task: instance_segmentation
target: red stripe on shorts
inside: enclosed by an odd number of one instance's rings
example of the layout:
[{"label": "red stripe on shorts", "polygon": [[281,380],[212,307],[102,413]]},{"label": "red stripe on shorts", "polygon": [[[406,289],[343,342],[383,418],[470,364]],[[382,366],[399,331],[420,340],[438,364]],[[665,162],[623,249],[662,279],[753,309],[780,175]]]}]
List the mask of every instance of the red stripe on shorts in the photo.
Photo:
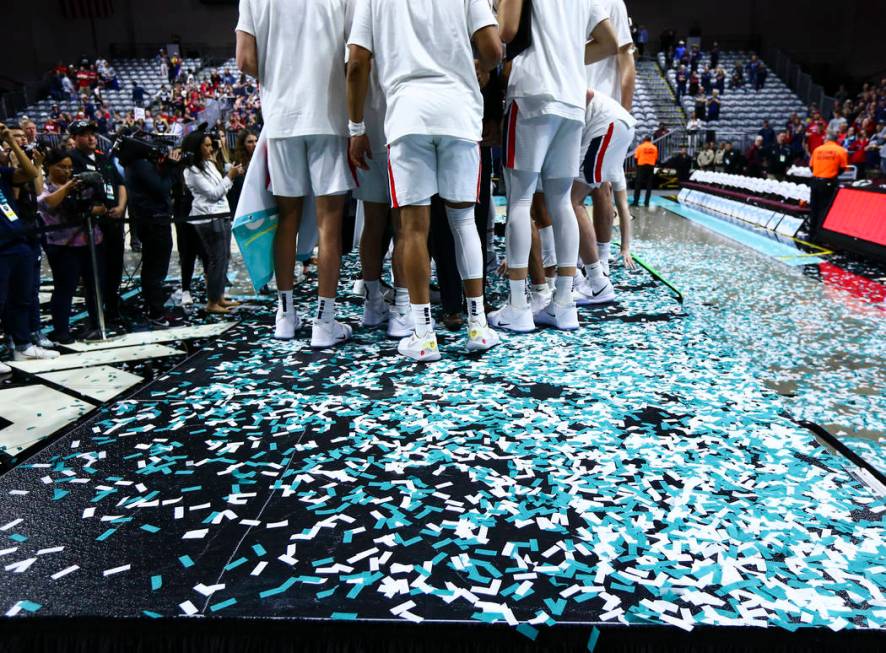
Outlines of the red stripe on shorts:
[{"label": "red stripe on shorts", "polygon": [[392,208],[396,209],[400,208],[399,203],[396,192],[396,187],[393,172],[390,155],[390,145],[387,146],[388,156],[388,166],[389,182],[390,190],[392,201]]},{"label": "red stripe on shorts", "polygon": [[506,168],[513,169],[515,165],[516,136],[518,109],[517,101],[513,101],[511,108],[508,123],[508,134]]},{"label": "red stripe on shorts", "polygon": [[478,150],[480,150],[480,162],[478,168],[477,188],[476,199],[476,203],[480,201],[481,184],[482,178],[482,151],[478,143]]},{"label": "red stripe on shorts", "polygon": [[595,167],[594,176],[595,183],[602,183],[602,170],[606,152],[611,142],[614,130],[614,122],[609,124],[609,126],[605,137],[598,153]]}]

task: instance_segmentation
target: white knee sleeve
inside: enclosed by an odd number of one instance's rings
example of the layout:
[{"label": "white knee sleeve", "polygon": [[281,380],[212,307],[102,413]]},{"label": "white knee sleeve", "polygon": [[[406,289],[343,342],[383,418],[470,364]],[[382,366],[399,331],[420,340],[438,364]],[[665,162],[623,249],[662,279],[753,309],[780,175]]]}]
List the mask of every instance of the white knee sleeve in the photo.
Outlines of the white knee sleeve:
[{"label": "white knee sleeve", "polygon": [[579,246],[579,228],[571,200],[572,179],[544,179],[546,205],[552,218],[553,226],[557,265],[561,268],[568,268],[577,266]]},{"label": "white knee sleeve", "polygon": [[527,269],[528,265],[532,240],[531,217],[531,209],[532,197],[535,191],[538,179],[538,173],[511,170],[506,170],[506,176],[508,195],[508,219],[506,236],[508,267],[512,269]]},{"label": "white knee sleeve", "polygon": [[540,228],[538,230],[541,243],[541,251],[543,262],[543,267],[548,268],[557,266],[556,248],[553,225],[548,227]]},{"label": "white knee sleeve", "polygon": [[447,206],[446,211],[451,231],[454,239],[457,265],[462,281],[469,280],[483,279],[484,274],[483,265],[483,253],[480,237],[476,227],[474,207],[458,208]]}]

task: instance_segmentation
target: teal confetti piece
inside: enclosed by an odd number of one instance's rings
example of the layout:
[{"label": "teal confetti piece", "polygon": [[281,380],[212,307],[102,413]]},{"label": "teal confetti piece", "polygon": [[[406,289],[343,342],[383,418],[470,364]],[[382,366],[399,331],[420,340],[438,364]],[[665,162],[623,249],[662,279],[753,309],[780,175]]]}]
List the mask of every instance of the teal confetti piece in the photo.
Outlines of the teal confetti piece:
[{"label": "teal confetti piece", "polygon": [[537,638],[539,630],[527,624],[519,624],[516,629],[519,633],[534,642]]},{"label": "teal confetti piece", "polygon": [[597,645],[599,639],[600,633],[597,627],[593,627],[588,641],[587,648],[589,653],[593,653]]},{"label": "teal confetti piece", "polygon": [[162,588],[162,575],[155,575],[151,577],[151,587],[152,591],[156,591]]},{"label": "teal confetti piece", "polygon": [[210,606],[210,610],[213,612],[218,612],[237,603],[237,599],[232,597],[224,601],[219,602]]},{"label": "teal confetti piece", "polygon": [[107,540],[112,534],[116,532],[117,528],[110,528],[95,539],[100,542]]},{"label": "teal confetti piece", "polygon": [[156,533],[162,530],[158,527],[150,524],[143,524],[140,528],[145,531],[149,533]]},{"label": "teal confetti piece", "polygon": [[188,568],[192,567],[194,564],[193,560],[191,559],[189,555],[183,555],[178,558],[183,567]]},{"label": "teal confetti piece", "polygon": [[332,613],[331,617],[333,620],[352,621],[356,620],[358,617],[358,613],[350,613],[336,612]]}]

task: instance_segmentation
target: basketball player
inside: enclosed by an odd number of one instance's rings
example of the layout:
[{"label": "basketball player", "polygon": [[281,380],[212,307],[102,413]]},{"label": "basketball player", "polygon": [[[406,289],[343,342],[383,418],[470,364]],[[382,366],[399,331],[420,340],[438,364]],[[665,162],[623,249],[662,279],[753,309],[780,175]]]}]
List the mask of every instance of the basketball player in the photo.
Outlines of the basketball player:
[{"label": "basketball player", "polygon": [[[400,257],[395,256],[392,261],[395,283],[395,299],[394,310],[389,309],[382,292],[381,279],[388,228],[396,225],[399,211],[391,210],[384,129],[386,107],[385,98],[379,82],[376,66],[371,66],[364,109],[364,121],[372,155],[366,158],[367,169],[356,168],[357,188],[354,193],[355,197],[364,203],[364,224],[360,244],[360,253],[365,299],[362,323],[364,327],[377,327],[387,322],[387,336],[398,339],[409,336],[413,329],[407,289],[403,282]],[[350,34],[357,0],[347,0],[347,27]]]},{"label": "basketball player", "polygon": [[[608,278],[613,219],[612,194],[609,182],[589,190],[583,181],[584,177],[580,171],[572,195],[573,206],[579,223],[581,235],[580,257],[585,265],[585,275],[576,276],[576,288],[579,295],[592,301],[610,301],[614,296],[614,290],[602,289],[595,263],[599,262],[604,276]],[[617,53],[587,67],[587,88],[603,94],[619,102],[628,113],[632,112],[636,73],[629,17],[624,0],[599,0],[609,18],[617,38],[618,49]],[[626,267],[631,268],[635,267],[630,255],[630,214],[620,214],[620,222],[622,226],[621,249]],[[583,147],[582,162],[591,139],[588,132],[590,116],[586,116],[586,123],[582,138]],[[593,203],[593,226],[588,216],[584,202],[590,190]]]},{"label": "basketball player", "polygon": [[473,39],[480,57],[476,66],[487,71],[499,64],[502,54],[497,22],[486,0],[358,0],[349,41],[348,100],[351,139],[350,152],[352,165],[365,170],[369,168],[369,157],[384,157],[383,153],[373,151],[366,129],[364,110],[371,65],[375,64],[386,101],[385,135],[388,146],[388,175],[392,208],[400,210],[400,227],[397,250],[402,256],[414,321],[414,331],[400,342],[398,350],[405,357],[426,363],[441,358],[432,324],[429,294],[429,258],[427,245],[431,197],[437,194],[443,199],[456,246],[457,263],[468,304],[468,351],[483,351],[499,344],[499,336],[487,326],[483,301],[483,259],[481,242],[473,219],[479,193],[480,163],[479,141],[482,137],[482,100],[471,45]]},{"label": "basketball player", "polygon": [[242,72],[257,77],[260,83],[264,126],[268,139],[268,165],[271,187],[279,208],[279,222],[274,244],[275,271],[279,297],[275,337],[284,340],[292,339],[302,324],[292,300],[297,235],[303,211],[304,197],[312,191],[316,199],[319,240],[319,301],[311,339],[312,348],[328,348],[351,338],[351,328],[335,320],[335,302],[341,258],[341,222],[347,192],[355,186],[347,158],[347,116],[345,110],[345,72],[343,61],[346,38],[346,0],[240,0],[240,15],[237,30],[237,62]]},{"label": "basketball player", "polygon": [[[489,315],[494,327],[520,332],[533,331],[537,323],[571,331],[579,327],[573,292],[579,245],[578,227],[570,199],[571,188],[579,162],[580,145],[586,100],[585,66],[617,52],[616,38],[609,21],[597,0],[561,0],[557,2],[533,2],[531,10],[531,46],[514,58],[508,87],[504,145],[508,200],[507,250],[510,287],[510,303]],[[541,177],[546,201],[553,224],[558,269],[554,295],[549,305],[533,316],[527,297],[526,284],[531,238],[530,214],[532,198]],[[504,42],[509,43],[517,36],[523,12],[523,0],[500,0],[499,21]]]},{"label": "basketball player", "polygon": [[[620,216],[628,216],[621,220],[622,240],[630,242],[631,229],[624,164],[627,153],[634,139],[636,120],[617,102],[603,93],[589,89],[582,149],[582,161],[579,175],[573,186],[573,202],[578,219],[588,220],[584,207],[584,199],[590,190],[610,185],[615,195]],[[601,259],[585,264],[586,277],[579,272],[576,277],[576,303],[580,305],[605,303],[615,300],[614,289],[602,264],[604,253],[600,252]],[[588,254],[593,259],[597,254],[592,247]],[[629,250],[622,249],[628,252],[625,257],[628,266]],[[608,264],[608,251],[605,255]]]}]

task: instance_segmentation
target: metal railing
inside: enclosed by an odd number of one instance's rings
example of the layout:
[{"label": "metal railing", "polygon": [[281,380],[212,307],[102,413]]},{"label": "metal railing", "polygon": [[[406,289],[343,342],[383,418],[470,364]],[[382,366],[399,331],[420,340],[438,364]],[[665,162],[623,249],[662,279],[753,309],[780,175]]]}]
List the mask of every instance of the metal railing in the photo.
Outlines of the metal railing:
[{"label": "metal railing", "polygon": [[804,72],[800,66],[794,63],[786,53],[776,48],[770,48],[765,54],[766,62],[787,85],[790,89],[794,91],[807,106],[814,104],[821,110],[824,115],[830,115],[834,107],[835,101],[833,97],[826,95],[824,88],[820,85],[815,83],[811,75]]},{"label": "metal railing", "polygon": [[[658,138],[653,140],[653,144],[658,147],[659,155],[659,163],[669,159],[680,150],[680,148],[686,146],[686,131],[682,128],[677,128]],[[631,173],[635,172],[637,167],[636,160],[634,153],[635,149],[631,149],[626,159],[626,172]]]}]

